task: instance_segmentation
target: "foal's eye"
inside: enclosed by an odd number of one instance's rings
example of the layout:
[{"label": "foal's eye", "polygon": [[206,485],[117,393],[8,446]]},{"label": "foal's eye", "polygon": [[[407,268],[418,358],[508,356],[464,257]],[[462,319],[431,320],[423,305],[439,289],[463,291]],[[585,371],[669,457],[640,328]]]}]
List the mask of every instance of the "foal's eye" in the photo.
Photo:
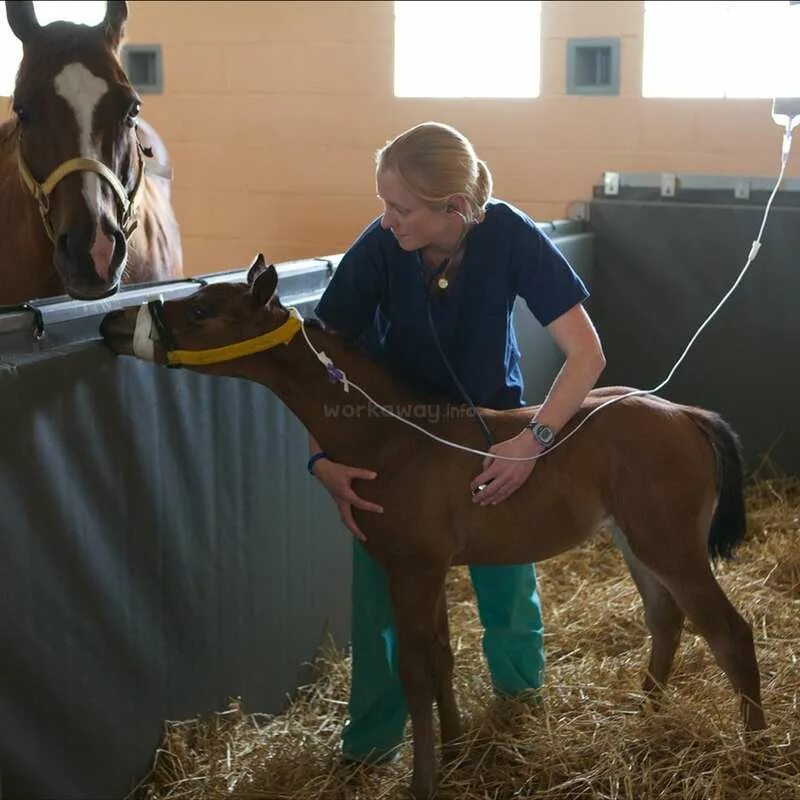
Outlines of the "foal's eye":
[{"label": "foal's eye", "polygon": [[194,305],[189,307],[188,314],[191,320],[199,322],[199,321],[203,321],[211,316],[211,312],[207,307],[200,305]]}]

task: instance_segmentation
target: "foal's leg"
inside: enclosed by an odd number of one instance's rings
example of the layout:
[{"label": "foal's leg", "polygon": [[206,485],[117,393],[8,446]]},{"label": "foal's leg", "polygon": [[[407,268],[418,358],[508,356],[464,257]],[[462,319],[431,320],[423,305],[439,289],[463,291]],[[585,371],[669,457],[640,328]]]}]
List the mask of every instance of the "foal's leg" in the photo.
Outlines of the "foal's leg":
[{"label": "foal's leg", "polygon": [[651,635],[651,652],[649,664],[642,688],[649,695],[654,707],[658,707],[658,700],[668,680],[673,663],[675,653],[679,644],[685,615],[669,591],[654,573],[633,554],[627,541],[619,531],[614,531],[614,539],[622,552],[643,602],[646,623]]},{"label": "foal's leg", "polygon": [[433,726],[433,699],[439,688],[437,672],[442,664],[437,654],[438,603],[444,588],[446,569],[412,566],[390,569],[390,586],[398,637],[398,656],[400,675],[412,723],[413,741],[413,769],[412,790],[415,800],[428,800],[434,796],[436,785],[436,773]]},{"label": "foal's leg", "polygon": [[[682,609],[708,643],[717,662],[725,673],[740,698],[740,706],[745,728],[759,731],[767,726],[761,705],[760,680],[751,627],[734,608],[714,577],[706,553],[697,547],[674,547],[660,551],[663,555],[655,559],[651,552],[639,554],[641,561],[660,577]],[[660,541],[669,543],[670,539],[662,529],[661,537]]]},{"label": "foal's leg", "polygon": [[440,721],[443,759],[449,760],[456,755],[452,743],[461,736],[461,722],[452,683],[453,657],[450,641],[446,593],[443,589],[440,595],[437,611],[437,632],[434,656],[435,661],[436,699]]},{"label": "foal's leg", "polygon": [[730,602],[717,582],[707,561],[704,568],[671,580],[669,585],[677,601],[707,641],[718,663],[729,679],[734,689],[740,696],[740,708],[745,727],[750,730],[759,730],[767,727],[761,703],[760,678],[751,627]]}]

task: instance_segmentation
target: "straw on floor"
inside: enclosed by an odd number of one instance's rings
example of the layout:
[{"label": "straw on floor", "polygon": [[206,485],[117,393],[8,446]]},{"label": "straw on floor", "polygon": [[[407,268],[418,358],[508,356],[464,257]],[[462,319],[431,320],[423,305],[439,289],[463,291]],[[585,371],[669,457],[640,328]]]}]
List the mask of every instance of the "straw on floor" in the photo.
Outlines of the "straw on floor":
[{"label": "straw on floor", "polygon": [[[480,646],[481,631],[465,569],[452,570],[448,586],[457,693],[466,724],[458,760],[442,770],[439,797],[445,800],[509,800],[516,798],[639,800],[800,800],[800,480],[774,477],[754,482],[748,490],[748,539],[731,562],[718,566],[718,577],[730,599],[753,625],[769,729],[767,737],[751,741],[742,732],[732,691],[703,641],[687,623],[663,704],[655,711],[644,700],[639,685],[650,649],[640,600],[621,558],[607,535],[538,567],[546,624],[547,672],[542,705],[530,700],[499,700],[494,697]],[[338,755],[339,738],[346,711],[349,665],[345,654],[328,648],[315,664],[316,682],[300,690],[287,712],[276,716],[247,713],[238,701],[210,718],[166,723],[163,740],[154,758],[153,771],[136,794],[149,800],[216,798],[263,798],[271,800],[377,800],[406,797],[410,773],[410,748],[406,740],[393,764],[368,768],[342,765]]]}]

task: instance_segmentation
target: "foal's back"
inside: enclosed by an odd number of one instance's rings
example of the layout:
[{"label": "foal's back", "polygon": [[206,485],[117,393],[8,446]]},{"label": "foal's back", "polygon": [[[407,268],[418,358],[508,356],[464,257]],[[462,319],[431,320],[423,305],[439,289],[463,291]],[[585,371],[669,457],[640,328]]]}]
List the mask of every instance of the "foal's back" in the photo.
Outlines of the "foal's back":
[{"label": "foal's back", "polygon": [[[418,497],[424,519],[435,520],[436,530],[427,533],[443,540],[455,564],[488,564],[521,563],[544,560],[586,542],[605,520],[614,519],[634,536],[647,534],[649,520],[659,521],[659,529],[674,522],[673,536],[696,540],[698,530],[706,537],[717,490],[715,453],[697,417],[705,412],[647,396],[624,399],[598,411],[570,438],[538,460],[531,477],[511,497],[496,506],[483,507],[473,502],[468,483],[481,469],[481,457],[464,454],[431,442],[418,446],[413,477],[417,488],[408,495]],[[536,409],[531,408],[502,412],[485,412],[496,442],[514,437]],[[606,387],[589,395],[581,410],[560,435],[559,441],[604,401],[632,390],[621,387]],[[471,446],[484,449],[479,437],[466,421],[457,426]]]}]

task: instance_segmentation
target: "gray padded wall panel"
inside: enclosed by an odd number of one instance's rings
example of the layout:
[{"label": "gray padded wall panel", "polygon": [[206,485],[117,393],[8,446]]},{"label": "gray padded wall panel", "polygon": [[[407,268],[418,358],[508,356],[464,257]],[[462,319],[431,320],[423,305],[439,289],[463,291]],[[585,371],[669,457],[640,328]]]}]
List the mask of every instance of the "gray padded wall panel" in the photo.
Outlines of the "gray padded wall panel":
[{"label": "gray padded wall panel", "polygon": [[123,796],[147,771],[160,735],[160,720],[185,718],[224,709],[230,697],[241,696],[251,710],[279,711],[289,693],[309,677],[307,663],[329,631],[341,647],[348,638],[350,542],[327,495],[305,472],[307,445],[303,427],[264,387],[232,379],[215,379],[114,357],[98,341],[31,355],[0,354],[0,508],[0,579],[5,595],[0,618],[0,764],[5,798],[107,798]]},{"label": "gray padded wall panel", "polygon": [[[668,202],[615,199],[592,201],[590,227],[595,236],[595,261],[591,310],[605,347],[608,365],[601,383],[650,388],[663,379],[698,327],[721,299],[743,267],[763,216],[763,206],[719,203]],[[800,208],[774,207],[768,222],[762,250],[728,303],[702,334],[662,395],[673,400],[707,407],[723,414],[742,437],[748,463],[753,468],[767,451],[777,465],[790,473],[800,472],[800,424],[796,413],[800,383],[796,366],[800,349]]]}]

